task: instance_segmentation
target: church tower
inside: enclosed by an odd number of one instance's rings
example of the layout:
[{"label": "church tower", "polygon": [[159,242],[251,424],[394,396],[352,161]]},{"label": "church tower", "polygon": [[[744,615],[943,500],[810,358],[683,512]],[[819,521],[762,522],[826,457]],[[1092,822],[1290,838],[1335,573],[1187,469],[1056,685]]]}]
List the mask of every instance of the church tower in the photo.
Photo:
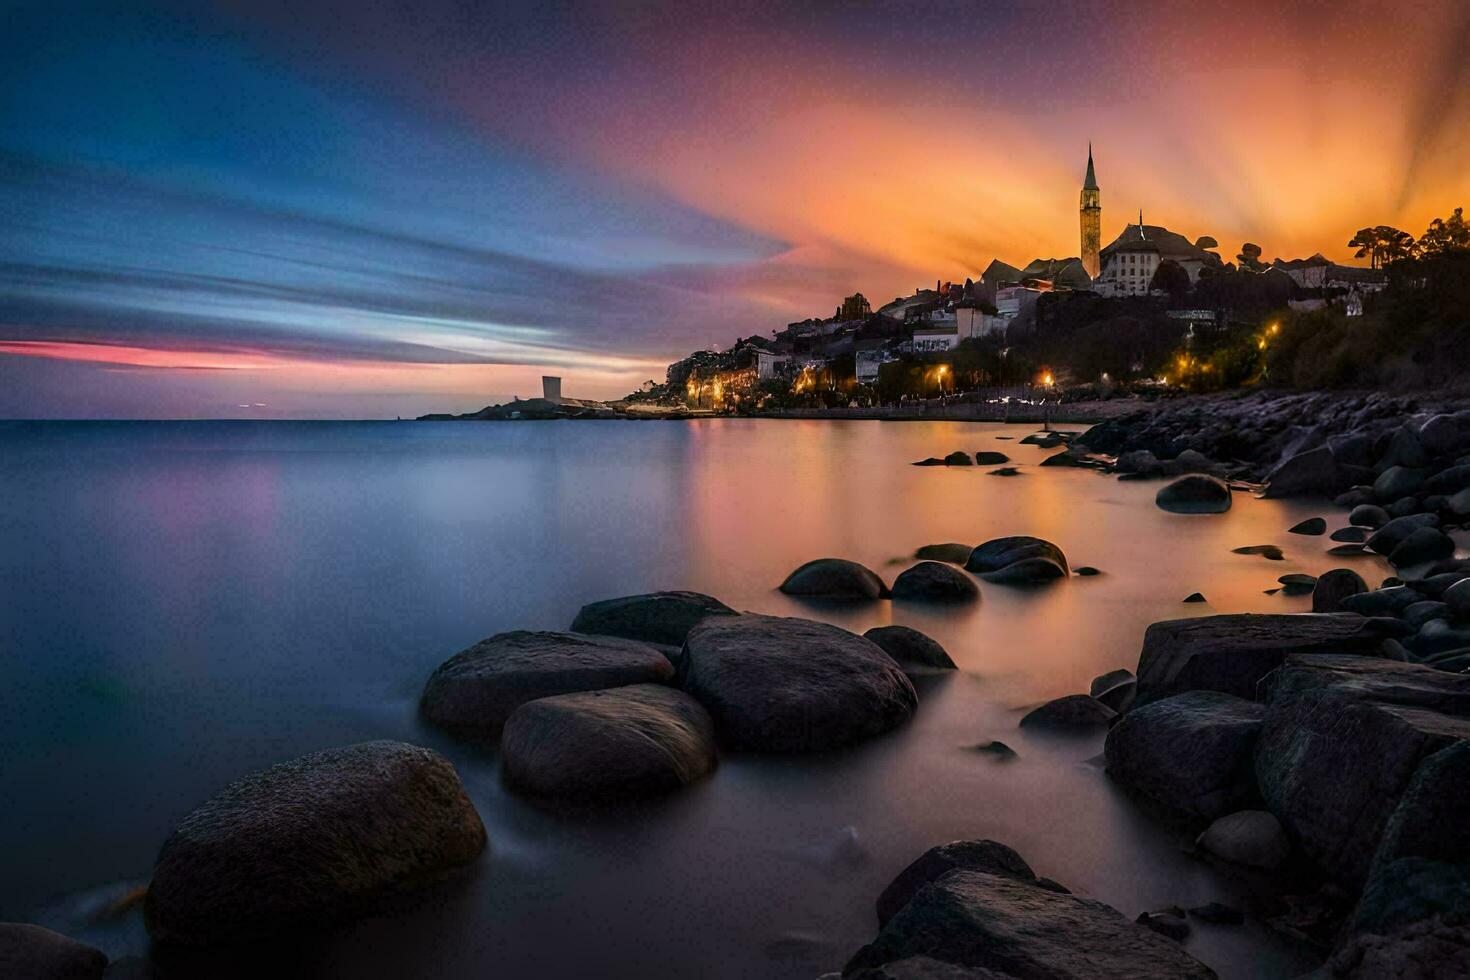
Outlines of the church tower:
[{"label": "church tower", "polygon": [[1089,142],[1089,152],[1085,179],[1080,196],[1080,253],[1082,263],[1089,276],[1095,279],[1099,276],[1100,230],[1100,192],[1095,178],[1091,147]]}]

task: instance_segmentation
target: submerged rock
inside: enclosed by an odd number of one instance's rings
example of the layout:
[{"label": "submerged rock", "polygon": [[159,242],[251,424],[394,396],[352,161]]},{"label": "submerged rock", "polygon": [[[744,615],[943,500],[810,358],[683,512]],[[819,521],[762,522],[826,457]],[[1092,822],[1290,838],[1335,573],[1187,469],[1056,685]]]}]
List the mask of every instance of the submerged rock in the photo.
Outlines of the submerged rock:
[{"label": "submerged rock", "polygon": [[1027,713],[1019,723],[1021,727],[1064,732],[1073,732],[1106,728],[1117,714],[1113,709],[1088,695],[1070,695],[1048,701]]},{"label": "submerged rock", "polygon": [[1035,882],[1035,872],[1014,849],[992,839],[954,841],[931,848],[908,866],[885,888],[875,904],[880,929],[906,905],[922,887],[957,869],[985,872],[1028,882]]},{"label": "submerged rock", "polygon": [[1268,560],[1279,561],[1284,559],[1284,553],[1278,545],[1263,545],[1245,546],[1232,549],[1232,553],[1244,555],[1258,555]]},{"label": "submerged rock", "polygon": [[939,602],[971,601],[979,597],[979,590],[972,578],[949,564],[936,561],[924,561],[907,569],[897,577],[890,593],[895,600],[909,600]]},{"label": "submerged rock", "polygon": [[735,747],[772,752],[797,752],[837,748],[886,732],[907,720],[918,706],[914,688],[895,661],[872,641],[830,625],[799,619],[748,614],[708,619],[691,632],[681,655],[680,680],[684,689],[708,708],[720,737]]},{"label": "submerged rock", "polygon": [[502,775],[509,787],[541,797],[599,799],[656,794],[678,789],[701,778],[715,767],[714,726],[706,710],[688,694],[665,686],[644,684],[542,698],[522,705],[508,718],[501,741]]},{"label": "submerged rock", "polygon": [[972,546],[961,543],[943,543],[923,546],[916,550],[913,556],[916,560],[942,561],[962,565],[967,561],[972,550]]},{"label": "submerged rock", "polygon": [[950,466],[971,466],[974,462],[968,453],[961,451],[956,451],[946,455],[943,459],[944,464]]},{"label": "submerged rock", "polygon": [[1369,535],[1367,528],[1352,526],[1348,526],[1334,531],[1330,536],[1331,540],[1335,541],[1353,543],[1365,543]]},{"label": "submerged rock", "polygon": [[903,668],[956,669],[956,665],[941,644],[916,629],[899,625],[870,628],[863,636],[878,646]]},{"label": "submerged rock", "polygon": [[163,845],[145,902],[145,920],[154,941],[195,946],[220,946],[263,941],[353,918],[387,895],[430,882],[477,858],[486,845],[486,832],[452,765],[436,752],[399,742],[375,741],[313,753],[241,779],[190,813]]},{"label": "submerged rock", "polygon": [[1207,602],[1206,596],[1199,592],[1195,592],[1181,600],[1185,603],[1203,603]]},{"label": "submerged rock", "polygon": [[1226,512],[1231,507],[1231,492],[1229,486],[1217,478],[1201,474],[1192,474],[1178,478],[1159,490],[1156,496],[1156,505],[1169,512],[1185,514],[1209,514]]},{"label": "submerged rock", "polygon": [[1215,691],[1191,691],[1132,709],[1109,730],[1105,746],[1108,773],[1121,783],[1171,809],[1210,820],[1243,807],[1255,800],[1253,753],[1260,730],[1263,706]]},{"label": "submerged rock", "polygon": [[1173,942],[1127,920],[1114,909],[1099,902],[1045,889],[1034,883],[985,872],[956,869],[921,888],[907,904],[886,923],[875,940],[858,952],[843,970],[844,978],[861,975],[860,971],[920,955],[957,965],[997,971],[1020,980],[1096,980],[1103,977],[1127,977],[1135,980],[1204,980],[1216,975]]},{"label": "submerged rock", "polygon": [[614,637],[564,632],[514,631],[493,636],[447,660],[430,676],[421,698],[420,708],[427,719],[453,731],[494,734],[519,705],[540,697],[642,683],[670,681],[675,671],[665,654],[645,643]]},{"label": "submerged rock", "polygon": [[995,470],[988,471],[987,475],[992,475],[1006,477],[1012,477],[1020,475],[1020,471],[1015,466],[1006,466]]},{"label": "submerged rock", "polygon": [[17,980],[100,980],[108,963],[108,957],[99,950],[41,926],[25,923],[0,923],[0,976]]},{"label": "submerged rock", "polygon": [[1365,503],[1354,507],[1350,513],[1349,518],[1350,525],[1372,528],[1378,528],[1388,523],[1391,519],[1390,515],[1381,507],[1370,503]]},{"label": "submerged rock", "polygon": [[791,573],[779,588],[782,593],[801,596],[867,600],[890,597],[889,589],[877,574],[859,563],[844,559],[824,558],[807,562]]},{"label": "submerged rock", "polygon": [[1288,529],[1288,533],[1316,536],[1326,533],[1326,522],[1324,518],[1318,517],[1312,517],[1300,522]]},{"label": "submerged rock", "polygon": [[686,591],[668,591],[609,599],[583,605],[570,627],[573,632],[614,636],[657,644],[681,646],[691,629],[709,615],[735,615],[736,611],[713,597],[701,593]]},{"label": "submerged rock", "polygon": [[995,451],[981,451],[974,454],[974,460],[977,465],[995,465],[1004,464],[1009,462],[1009,458],[1006,454]]},{"label": "submerged rock", "polygon": [[1040,538],[1022,535],[999,538],[982,543],[972,551],[964,566],[967,570],[978,573],[987,581],[1009,584],[1034,584],[1068,576],[1069,570],[1065,555],[1055,544]]},{"label": "submerged rock", "polygon": [[1287,595],[1303,595],[1313,592],[1317,581],[1315,577],[1300,573],[1293,573],[1278,577],[1278,581],[1283,587],[1282,591]]}]

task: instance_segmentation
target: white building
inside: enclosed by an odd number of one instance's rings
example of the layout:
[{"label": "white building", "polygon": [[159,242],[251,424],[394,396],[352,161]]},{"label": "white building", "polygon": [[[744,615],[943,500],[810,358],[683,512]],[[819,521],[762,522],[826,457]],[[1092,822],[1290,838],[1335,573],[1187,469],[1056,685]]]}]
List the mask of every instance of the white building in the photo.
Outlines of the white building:
[{"label": "white building", "polygon": [[943,324],[930,324],[916,328],[913,335],[912,349],[914,353],[939,352],[951,350],[958,346],[960,338],[957,327],[952,322]]},{"label": "white building", "polygon": [[757,366],[757,378],[761,381],[771,380],[777,377],[783,366],[790,362],[793,357],[789,354],[778,353],[757,348],[756,353]]},{"label": "white building", "polygon": [[1140,215],[1139,223],[1127,225],[1121,235],[1100,252],[1101,269],[1093,288],[1103,296],[1146,295],[1161,261],[1174,261],[1188,274],[1191,283],[1195,282],[1205,265],[1221,265],[1218,255],[1207,250],[1215,246],[1214,239],[1202,238],[1191,244],[1186,238],[1163,227],[1142,224]]}]

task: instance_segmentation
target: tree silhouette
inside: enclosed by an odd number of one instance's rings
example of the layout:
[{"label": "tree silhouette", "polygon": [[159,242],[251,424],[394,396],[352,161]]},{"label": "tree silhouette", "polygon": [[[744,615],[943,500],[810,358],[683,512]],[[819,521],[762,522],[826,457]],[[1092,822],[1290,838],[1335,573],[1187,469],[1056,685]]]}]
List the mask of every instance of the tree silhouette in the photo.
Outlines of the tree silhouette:
[{"label": "tree silhouette", "polygon": [[1462,208],[1456,207],[1449,219],[1437,218],[1433,220],[1419,241],[1419,249],[1423,255],[1437,254],[1453,249],[1470,248],[1470,226],[1465,221]]},{"label": "tree silhouette", "polygon": [[1261,260],[1262,250],[1260,246],[1247,242],[1242,245],[1241,253],[1236,256],[1242,270],[1260,271],[1265,267]]},{"label": "tree silhouette", "polygon": [[1372,269],[1379,269],[1395,261],[1413,256],[1417,244],[1412,235],[1391,226],[1381,225],[1360,229],[1348,243],[1349,247],[1357,247],[1356,258],[1369,257]]},{"label": "tree silhouette", "polygon": [[1169,294],[1172,299],[1177,301],[1188,295],[1191,283],[1188,272],[1174,260],[1166,259],[1160,262],[1150,282],[1149,291],[1161,290]]}]

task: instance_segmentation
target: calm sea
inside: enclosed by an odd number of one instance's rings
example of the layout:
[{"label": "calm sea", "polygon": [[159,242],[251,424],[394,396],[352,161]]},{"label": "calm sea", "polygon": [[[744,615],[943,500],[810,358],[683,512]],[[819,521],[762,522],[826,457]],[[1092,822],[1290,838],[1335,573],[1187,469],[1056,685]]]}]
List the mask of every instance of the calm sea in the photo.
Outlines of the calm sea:
[{"label": "calm sea", "polygon": [[[1181,842],[1111,788],[1097,761],[1101,739],[1048,740],[1016,730],[1022,707],[1080,690],[1100,671],[1135,665],[1144,627],[1156,620],[1215,611],[1303,611],[1308,600],[1263,594],[1282,573],[1332,568],[1326,540],[1285,533],[1321,506],[1245,498],[1223,517],[1170,516],[1152,505],[1156,484],[1119,482],[1088,471],[1028,466],[1010,480],[975,469],[912,468],[910,461],[955,450],[1000,450],[1029,465],[1047,453],[1018,443],[1028,428],[981,424],[710,420],[636,423],[0,423],[0,845],[0,918],[41,920],[121,954],[147,949],[138,916],[93,922],[94,907],[148,875],[159,844],[184,814],[232,778],[312,749],[385,736],[433,746],[453,759],[490,831],[492,848],[470,879],[324,941],[314,967],[322,977],[807,977],[835,969],[875,932],[874,900],[895,873],[933,843],[988,836],[1014,845],[1040,873],[1133,914],[1167,905],[1241,900],[1240,886],[1182,852]],[[493,752],[475,751],[421,725],[414,706],[424,678],[445,657],[498,630],[566,628],[583,602],[656,589],[704,590],[741,609],[830,620],[856,631],[895,621],[927,631],[946,646],[963,671],[920,681],[920,714],[899,732],[845,752],[793,759],[728,755],[710,780],[670,798],[605,811],[546,810],[504,792]],[[848,556],[893,577],[918,545],[1037,533],[1104,573],[1029,592],[982,584],[982,601],[956,611],[885,602],[847,609],[813,608],[774,591],[789,569],[816,556]],[[1262,928],[1197,925],[1187,947],[1226,977],[1292,977],[1312,961]],[[999,737],[1021,754],[1009,764],[964,748]],[[1232,554],[1230,548],[1271,542],[1286,549],[1283,563]],[[1179,604],[1198,589],[1209,606]]]}]

